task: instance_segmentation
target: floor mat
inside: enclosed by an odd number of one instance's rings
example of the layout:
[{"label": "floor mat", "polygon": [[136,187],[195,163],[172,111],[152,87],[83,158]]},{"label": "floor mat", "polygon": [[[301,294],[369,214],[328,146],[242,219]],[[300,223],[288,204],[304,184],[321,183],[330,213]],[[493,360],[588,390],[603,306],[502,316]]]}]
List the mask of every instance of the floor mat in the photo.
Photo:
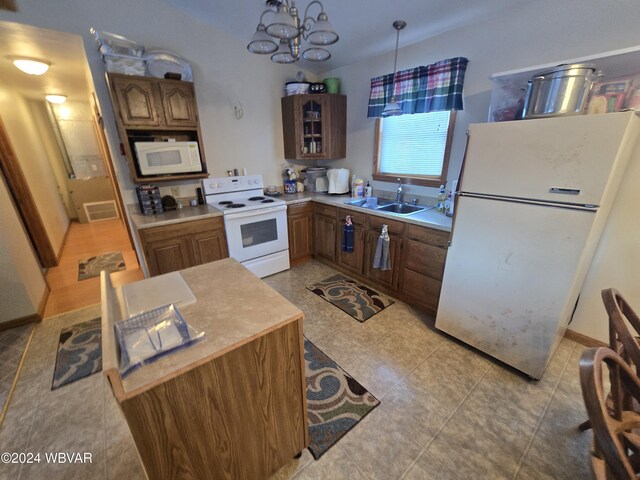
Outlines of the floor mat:
[{"label": "floor mat", "polygon": [[311,342],[306,337],[304,341],[306,373],[306,388],[309,441],[309,449],[316,460],[320,457],[351,429],[380,403],[375,397]]},{"label": "floor mat", "polygon": [[365,321],[385,308],[393,304],[394,300],[359,282],[343,275],[338,274],[306,288],[323,298],[360,322]]},{"label": "floor mat", "polygon": [[102,370],[102,359],[101,318],[91,320],[74,325],[61,331],[59,338],[57,354],[55,367],[51,390],[54,390],[98,372]]},{"label": "floor mat", "polygon": [[100,276],[100,271],[105,270],[110,273],[127,269],[121,252],[117,251],[118,252],[111,252],[92,257],[85,259],[79,260],[78,265],[78,281]]}]

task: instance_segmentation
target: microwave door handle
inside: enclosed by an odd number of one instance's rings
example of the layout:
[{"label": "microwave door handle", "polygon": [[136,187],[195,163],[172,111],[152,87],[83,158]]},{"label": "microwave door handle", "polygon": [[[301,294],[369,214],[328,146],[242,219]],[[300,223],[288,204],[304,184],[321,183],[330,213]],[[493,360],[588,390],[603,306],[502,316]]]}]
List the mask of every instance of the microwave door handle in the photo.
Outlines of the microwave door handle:
[{"label": "microwave door handle", "polygon": [[267,214],[279,211],[286,210],[286,205],[282,205],[284,206],[279,206],[267,208],[263,208],[244,212],[232,213],[231,219],[245,218],[255,216]]}]

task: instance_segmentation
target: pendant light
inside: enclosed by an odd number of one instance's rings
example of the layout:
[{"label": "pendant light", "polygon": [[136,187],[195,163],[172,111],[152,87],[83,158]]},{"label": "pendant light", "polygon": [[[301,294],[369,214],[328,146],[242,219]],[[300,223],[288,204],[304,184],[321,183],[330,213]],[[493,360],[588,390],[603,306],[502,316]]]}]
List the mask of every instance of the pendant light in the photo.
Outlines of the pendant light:
[{"label": "pendant light", "polygon": [[397,20],[393,22],[393,26],[397,32],[394,66],[393,74],[392,87],[392,93],[391,97],[389,101],[385,107],[381,115],[385,117],[401,115],[403,113],[400,105],[396,102],[395,95],[396,70],[397,66],[397,62],[399,39],[399,34],[402,29],[406,27],[406,22],[402,20]]}]

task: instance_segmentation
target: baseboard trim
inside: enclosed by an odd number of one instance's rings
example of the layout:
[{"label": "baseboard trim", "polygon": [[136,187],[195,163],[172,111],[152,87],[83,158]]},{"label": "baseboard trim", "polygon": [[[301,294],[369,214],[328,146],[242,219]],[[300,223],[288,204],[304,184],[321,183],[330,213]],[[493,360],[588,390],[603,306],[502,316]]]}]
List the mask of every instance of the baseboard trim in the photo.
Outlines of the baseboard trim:
[{"label": "baseboard trim", "polygon": [[51,289],[45,277],[45,291],[40,302],[40,304],[38,310],[38,314],[40,318],[38,321],[42,320],[44,318],[44,314],[46,306],[51,290]]},{"label": "baseboard trim", "polygon": [[0,331],[2,331],[24,325],[29,323],[36,322],[40,322],[42,319],[41,315],[36,313],[36,314],[31,315],[8,321],[0,323]]},{"label": "baseboard trim", "polygon": [[587,347],[608,347],[608,344],[579,333],[578,333],[566,328],[564,336],[568,339],[574,341],[583,345]]}]

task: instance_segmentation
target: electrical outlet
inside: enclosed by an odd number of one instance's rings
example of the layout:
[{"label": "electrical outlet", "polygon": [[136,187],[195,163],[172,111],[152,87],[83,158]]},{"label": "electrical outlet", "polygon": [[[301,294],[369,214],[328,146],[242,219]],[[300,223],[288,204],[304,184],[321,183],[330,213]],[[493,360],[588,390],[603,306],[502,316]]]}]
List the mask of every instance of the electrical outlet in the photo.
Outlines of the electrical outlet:
[{"label": "electrical outlet", "polygon": [[175,198],[179,198],[180,194],[180,190],[179,186],[172,186],[171,189],[171,195]]}]

